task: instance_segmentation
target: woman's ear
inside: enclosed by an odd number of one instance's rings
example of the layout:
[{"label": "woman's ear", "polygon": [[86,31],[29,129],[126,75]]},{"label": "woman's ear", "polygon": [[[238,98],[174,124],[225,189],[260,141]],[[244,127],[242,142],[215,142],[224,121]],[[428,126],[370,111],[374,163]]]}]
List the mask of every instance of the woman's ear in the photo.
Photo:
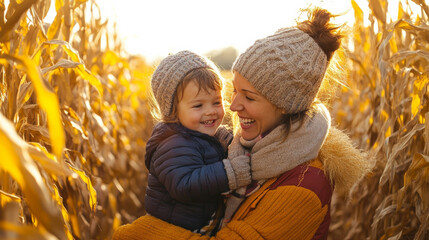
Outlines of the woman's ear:
[{"label": "woman's ear", "polygon": [[282,109],[281,112],[282,115],[286,115],[287,113],[285,109]]}]

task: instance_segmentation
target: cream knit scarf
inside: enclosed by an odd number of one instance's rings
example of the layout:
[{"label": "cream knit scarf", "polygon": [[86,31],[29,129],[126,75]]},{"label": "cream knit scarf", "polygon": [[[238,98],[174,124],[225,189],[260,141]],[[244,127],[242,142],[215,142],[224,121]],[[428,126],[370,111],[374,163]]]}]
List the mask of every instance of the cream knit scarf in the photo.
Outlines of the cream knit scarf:
[{"label": "cream knit scarf", "polygon": [[[316,158],[327,135],[330,127],[330,116],[329,112],[323,104],[318,104],[317,109],[313,116],[305,119],[303,124],[299,129],[299,123],[293,124],[290,132],[286,139],[284,139],[284,130],[282,125],[278,126],[265,136],[258,141],[247,141],[241,138],[239,131],[234,138],[240,138],[240,142],[234,141],[230,144],[240,144],[245,147],[251,149],[250,153],[251,157],[251,169],[252,179],[258,181],[259,186],[263,184],[268,179],[279,176],[289,170],[301,164]],[[244,196],[247,187],[243,187],[236,190],[227,201],[224,221],[228,222],[231,218],[233,214],[243,200],[248,196],[256,191],[257,189]],[[237,148],[231,145],[232,149]],[[237,153],[228,153],[232,155]]]}]

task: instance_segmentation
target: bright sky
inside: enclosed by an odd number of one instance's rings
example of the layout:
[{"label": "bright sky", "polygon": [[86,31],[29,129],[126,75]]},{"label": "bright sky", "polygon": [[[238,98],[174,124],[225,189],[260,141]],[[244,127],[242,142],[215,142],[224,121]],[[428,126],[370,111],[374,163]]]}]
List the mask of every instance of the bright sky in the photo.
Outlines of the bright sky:
[{"label": "bright sky", "polygon": [[[141,54],[149,61],[155,61],[163,58],[169,54],[187,49],[203,55],[212,50],[233,46],[241,53],[256,40],[274,33],[279,28],[294,25],[294,21],[300,16],[299,9],[311,6],[317,6],[327,9],[334,14],[346,13],[341,17],[336,19],[339,23],[349,22],[350,27],[354,20],[354,12],[350,0],[210,0],[95,0],[101,8],[101,17],[109,19],[109,24],[117,23],[118,34],[123,40],[126,51],[131,54]],[[399,0],[388,0],[389,14],[397,15],[397,8]],[[365,13],[364,20],[368,19],[368,0],[355,0]],[[50,12],[44,21],[51,22],[55,14],[55,0],[52,0]],[[5,0],[5,5],[8,6],[9,0]],[[397,16],[391,16],[393,20]]]},{"label": "bright sky", "polygon": [[[206,53],[211,50],[232,46],[242,52],[257,39],[273,33],[279,28],[293,25],[295,20],[299,15],[299,9],[310,5],[324,7],[333,13],[349,12],[339,20],[353,21],[353,11],[349,0],[315,0],[311,1],[303,0],[218,0],[214,1],[194,0],[153,0],[149,1],[135,0],[96,0],[101,8],[101,14],[111,22],[116,21],[119,34],[124,40],[126,50],[130,53],[143,55],[150,61],[165,57],[170,53],[174,53],[186,49],[202,54]],[[367,7],[367,1],[357,1],[363,9]]]}]

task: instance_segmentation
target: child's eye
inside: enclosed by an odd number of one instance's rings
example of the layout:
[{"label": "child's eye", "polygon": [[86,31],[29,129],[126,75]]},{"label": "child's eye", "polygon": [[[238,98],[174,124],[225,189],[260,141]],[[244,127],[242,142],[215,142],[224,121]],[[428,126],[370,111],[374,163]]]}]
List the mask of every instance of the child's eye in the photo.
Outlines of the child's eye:
[{"label": "child's eye", "polygon": [[223,104],[219,101],[217,101],[213,104],[216,105],[220,105]]},{"label": "child's eye", "polygon": [[198,105],[194,105],[193,108],[198,108],[202,107],[202,104],[196,104]]}]

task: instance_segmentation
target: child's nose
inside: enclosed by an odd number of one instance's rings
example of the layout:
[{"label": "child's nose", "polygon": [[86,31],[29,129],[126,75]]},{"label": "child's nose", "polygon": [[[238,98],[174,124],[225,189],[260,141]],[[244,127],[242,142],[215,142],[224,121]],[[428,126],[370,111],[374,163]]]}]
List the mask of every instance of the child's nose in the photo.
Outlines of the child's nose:
[{"label": "child's nose", "polygon": [[208,115],[215,115],[217,112],[215,108],[209,108],[206,113]]}]

